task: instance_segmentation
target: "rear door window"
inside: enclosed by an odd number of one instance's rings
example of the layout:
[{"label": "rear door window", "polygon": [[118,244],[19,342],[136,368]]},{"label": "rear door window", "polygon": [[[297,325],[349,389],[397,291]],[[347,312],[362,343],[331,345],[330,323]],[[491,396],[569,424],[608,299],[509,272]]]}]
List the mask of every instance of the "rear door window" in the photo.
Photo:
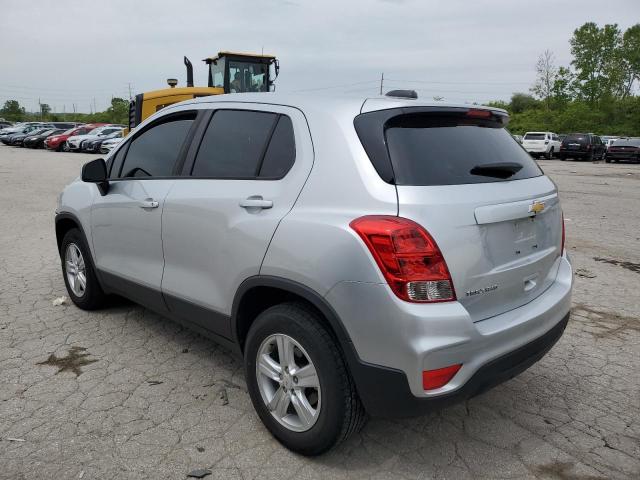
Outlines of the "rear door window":
[{"label": "rear door window", "polygon": [[259,177],[271,179],[278,179],[284,177],[293,165],[295,160],[295,140],[292,122],[288,116],[281,115],[273,134],[263,160],[260,170]]},{"label": "rear door window", "polygon": [[[263,160],[267,151],[270,139],[279,120],[279,115],[274,113],[244,110],[218,110],[214,114],[207,128],[198,151],[192,171],[192,177],[207,178],[248,179],[258,177]],[[268,169],[272,173],[283,169],[277,165],[277,159],[269,157]]]},{"label": "rear door window", "polygon": [[536,163],[500,124],[466,117],[462,115],[410,114],[396,117],[387,122],[385,130],[386,141],[395,179],[396,185],[448,185],[482,183],[530,178],[543,174]]}]

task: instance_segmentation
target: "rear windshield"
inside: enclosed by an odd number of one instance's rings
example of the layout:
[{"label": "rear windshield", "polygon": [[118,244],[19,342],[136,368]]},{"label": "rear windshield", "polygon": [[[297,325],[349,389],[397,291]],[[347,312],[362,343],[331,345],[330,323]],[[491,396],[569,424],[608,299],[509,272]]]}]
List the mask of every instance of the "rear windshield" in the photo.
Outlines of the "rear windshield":
[{"label": "rear windshield", "polygon": [[526,133],[524,137],[525,140],[544,140],[546,137],[547,136],[543,133]]},{"label": "rear windshield", "polygon": [[589,141],[589,139],[587,135],[577,134],[572,134],[565,137],[564,142],[575,142],[584,143]]},{"label": "rear windshield", "polygon": [[541,170],[530,156],[500,123],[465,117],[464,115],[442,115],[430,114],[408,114],[395,117],[388,121],[384,131],[396,185],[446,185],[484,183],[523,179],[542,175]]}]

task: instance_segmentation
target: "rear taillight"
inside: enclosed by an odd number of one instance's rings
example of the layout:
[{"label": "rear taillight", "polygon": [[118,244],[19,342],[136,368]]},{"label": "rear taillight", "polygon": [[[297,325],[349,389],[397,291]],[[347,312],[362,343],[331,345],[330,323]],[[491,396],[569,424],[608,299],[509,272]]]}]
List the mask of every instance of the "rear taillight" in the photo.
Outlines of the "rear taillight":
[{"label": "rear taillight", "polygon": [[562,229],[561,244],[560,255],[562,255],[564,254],[565,242],[565,225],[564,216],[562,213]]},{"label": "rear taillight", "polygon": [[440,250],[435,241],[423,227],[413,221],[401,217],[375,215],[361,217],[352,221],[350,225],[364,241],[388,283],[396,295],[403,300],[413,302],[441,302],[455,300],[455,292],[448,268]]}]

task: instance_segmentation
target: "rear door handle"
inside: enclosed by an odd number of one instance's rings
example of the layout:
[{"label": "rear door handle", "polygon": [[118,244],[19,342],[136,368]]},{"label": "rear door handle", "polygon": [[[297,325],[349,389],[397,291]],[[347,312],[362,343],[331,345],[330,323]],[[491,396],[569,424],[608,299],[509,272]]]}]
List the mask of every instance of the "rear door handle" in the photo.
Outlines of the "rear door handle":
[{"label": "rear door handle", "polygon": [[265,200],[260,196],[251,196],[239,202],[240,207],[250,209],[268,209],[273,207],[273,201],[269,200]]},{"label": "rear door handle", "polygon": [[144,209],[153,209],[158,207],[159,206],[159,202],[152,199],[147,199],[143,201],[142,201],[139,206]]}]

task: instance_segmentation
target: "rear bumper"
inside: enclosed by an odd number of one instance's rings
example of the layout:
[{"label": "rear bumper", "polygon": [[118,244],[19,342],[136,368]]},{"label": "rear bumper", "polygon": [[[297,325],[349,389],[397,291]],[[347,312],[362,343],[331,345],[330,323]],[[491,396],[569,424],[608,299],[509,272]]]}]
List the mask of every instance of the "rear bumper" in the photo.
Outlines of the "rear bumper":
[{"label": "rear bumper", "polygon": [[376,417],[407,417],[416,416],[447,407],[478,395],[520,374],[538,361],[552,348],[562,335],[568,322],[571,313],[567,313],[561,321],[540,337],[481,366],[464,385],[455,391],[431,398],[418,398],[410,391],[406,375],[400,371],[361,363],[356,369],[358,391],[369,414]]},{"label": "rear bumper", "polygon": [[590,152],[585,151],[567,150],[562,150],[558,153],[566,157],[577,158],[583,158],[589,156]]},{"label": "rear bumper", "polygon": [[[543,293],[527,304],[515,309],[475,323],[460,303],[454,302],[427,305],[411,304],[397,299],[387,285],[352,282],[345,282],[334,287],[326,297],[342,321],[352,340],[356,359],[350,361],[350,367],[363,403],[372,416],[408,416],[443,407],[477,394],[523,371],[542,357],[562,334],[570,311],[573,274],[569,259],[565,256],[557,259],[556,281]],[[422,385],[422,372],[456,364],[464,365],[448,384],[436,390],[424,391]]]},{"label": "rear bumper", "polygon": [[607,159],[615,160],[628,161],[640,161],[640,154],[630,153],[607,153],[606,156]]},{"label": "rear bumper", "polygon": [[527,152],[532,153],[545,153],[551,148],[546,145],[541,145],[539,146],[526,146],[524,147]]}]

